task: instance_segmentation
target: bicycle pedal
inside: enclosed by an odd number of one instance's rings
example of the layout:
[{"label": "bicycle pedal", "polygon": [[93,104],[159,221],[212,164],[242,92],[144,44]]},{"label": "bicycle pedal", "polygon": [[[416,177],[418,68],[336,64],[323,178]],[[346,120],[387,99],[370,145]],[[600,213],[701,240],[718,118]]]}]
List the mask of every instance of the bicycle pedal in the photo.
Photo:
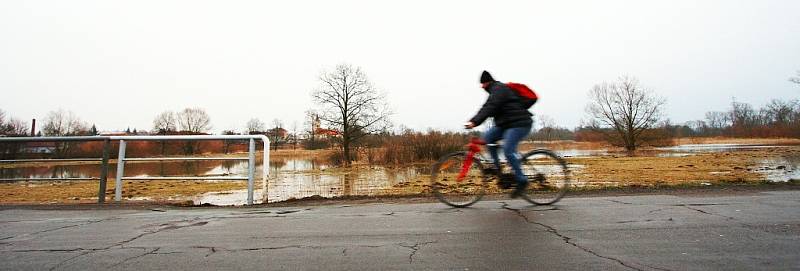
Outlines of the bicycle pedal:
[{"label": "bicycle pedal", "polygon": [[512,183],[504,182],[498,182],[497,184],[500,189],[509,189],[513,188],[513,184]]},{"label": "bicycle pedal", "polygon": [[514,175],[512,174],[501,174],[498,179],[498,187],[502,189],[509,189],[514,188],[516,183],[514,179]]},{"label": "bicycle pedal", "polygon": [[500,171],[496,168],[492,167],[487,167],[483,169],[483,173],[487,175],[499,175]]}]

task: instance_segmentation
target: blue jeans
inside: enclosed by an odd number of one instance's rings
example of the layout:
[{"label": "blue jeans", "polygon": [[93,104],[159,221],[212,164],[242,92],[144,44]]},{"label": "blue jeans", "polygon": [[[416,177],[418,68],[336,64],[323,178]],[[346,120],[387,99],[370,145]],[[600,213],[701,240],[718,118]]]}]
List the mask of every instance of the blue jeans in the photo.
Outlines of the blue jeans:
[{"label": "blue jeans", "polygon": [[[490,128],[484,135],[484,141],[489,144],[494,143],[500,140],[504,140],[503,148],[504,154],[508,162],[511,166],[518,184],[526,184],[528,181],[521,169],[521,165],[520,158],[517,153],[517,148],[518,144],[524,137],[528,135],[531,129],[531,126],[510,128],[504,129],[496,126]],[[498,150],[498,146],[489,146],[488,148],[494,164],[499,170],[500,168]]]}]

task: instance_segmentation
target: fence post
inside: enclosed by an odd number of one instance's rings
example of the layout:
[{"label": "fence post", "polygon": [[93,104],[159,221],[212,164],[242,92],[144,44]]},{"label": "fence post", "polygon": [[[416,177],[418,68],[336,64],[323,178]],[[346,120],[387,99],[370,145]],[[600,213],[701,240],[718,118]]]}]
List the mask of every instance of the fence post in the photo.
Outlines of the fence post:
[{"label": "fence post", "polygon": [[108,164],[109,156],[110,142],[109,138],[104,140],[103,150],[100,179],[98,197],[98,203],[103,204],[105,201],[105,194],[107,186]]},{"label": "fence post", "polygon": [[115,201],[120,203],[122,195],[122,181],[124,173],[125,153],[126,147],[126,143],[124,140],[120,140],[119,151],[117,162],[117,168],[115,186]]},{"label": "fence post", "polygon": [[264,176],[260,179],[262,179],[264,183],[264,203],[268,203],[269,201],[269,145],[269,138],[265,137],[263,137],[264,145],[264,159],[263,164],[264,168],[263,171]]},{"label": "fence post", "polygon": [[249,154],[248,165],[248,179],[247,190],[248,188],[247,195],[247,204],[252,206],[254,199],[254,187],[255,161],[255,139],[251,138],[249,141],[249,149],[248,156]]}]

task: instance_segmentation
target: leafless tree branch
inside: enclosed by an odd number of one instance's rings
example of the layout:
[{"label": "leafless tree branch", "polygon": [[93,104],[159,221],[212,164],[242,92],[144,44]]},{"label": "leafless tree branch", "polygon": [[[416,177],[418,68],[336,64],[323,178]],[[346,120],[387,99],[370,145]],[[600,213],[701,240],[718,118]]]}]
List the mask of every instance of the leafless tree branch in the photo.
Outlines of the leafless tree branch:
[{"label": "leafless tree branch", "polygon": [[619,137],[627,150],[632,151],[642,143],[640,138],[642,133],[657,123],[661,116],[666,100],[653,92],[640,86],[638,79],[627,76],[622,76],[614,83],[608,83],[604,82],[594,86],[589,92],[590,103],[586,106],[586,111],[592,121],[613,130],[615,135]]},{"label": "leafless tree branch", "polygon": [[391,114],[385,102],[385,97],[372,84],[366,75],[360,68],[345,64],[336,65],[334,70],[325,72],[319,76],[320,86],[312,94],[312,98],[320,107],[318,116],[320,120],[340,133],[342,142],[342,150],[348,164],[352,158],[350,147],[354,147],[358,140],[366,135],[385,130],[390,126],[389,118]]}]

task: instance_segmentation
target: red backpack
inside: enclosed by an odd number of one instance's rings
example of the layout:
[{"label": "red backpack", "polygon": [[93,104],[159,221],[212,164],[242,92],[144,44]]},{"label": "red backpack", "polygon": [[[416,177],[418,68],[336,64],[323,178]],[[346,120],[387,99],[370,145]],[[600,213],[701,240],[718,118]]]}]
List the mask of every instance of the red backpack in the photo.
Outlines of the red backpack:
[{"label": "red backpack", "polygon": [[517,93],[517,95],[522,99],[522,104],[526,109],[530,108],[534,104],[535,104],[538,99],[537,94],[530,88],[524,84],[507,82],[506,85]]}]

